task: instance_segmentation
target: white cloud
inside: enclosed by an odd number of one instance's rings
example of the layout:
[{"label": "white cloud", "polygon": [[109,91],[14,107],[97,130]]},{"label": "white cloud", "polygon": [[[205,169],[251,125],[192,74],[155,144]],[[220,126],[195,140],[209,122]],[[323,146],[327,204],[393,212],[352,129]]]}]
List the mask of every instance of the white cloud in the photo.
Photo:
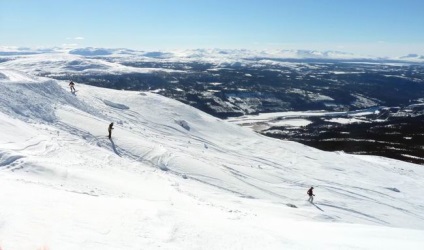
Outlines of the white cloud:
[{"label": "white cloud", "polygon": [[65,48],[73,48],[78,47],[78,44],[74,43],[70,44],[62,44],[62,47]]},{"label": "white cloud", "polygon": [[85,38],[83,37],[67,37],[66,40],[85,40]]}]

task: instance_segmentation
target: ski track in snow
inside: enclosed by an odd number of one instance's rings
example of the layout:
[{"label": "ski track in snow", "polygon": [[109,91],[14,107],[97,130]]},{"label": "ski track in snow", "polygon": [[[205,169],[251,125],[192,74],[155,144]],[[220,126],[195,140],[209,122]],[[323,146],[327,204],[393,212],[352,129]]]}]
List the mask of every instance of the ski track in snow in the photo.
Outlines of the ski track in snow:
[{"label": "ski track in snow", "polygon": [[[361,242],[366,236],[354,228],[358,226],[376,231],[376,240],[388,235],[396,238],[400,244],[384,245],[394,249],[399,245],[406,246],[407,239],[396,237],[397,233],[409,232],[411,249],[421,244],[416,240],[424,235],[424,204],[417,190],[422,190],[424,173],[420,166],[379,157],[350,155],[339,152],[325,152],[292,142],[276,140],[259,135],[247,129],[217,119],[178,102],[154,94],[112,90],[78,84],[78,95],[70,93],[66,82],[34,77],[14,70],[0,68],[0,127],[5,134],[0,140],[0,202],[9,205],[0,210],[0,249],[39,249],[44,246],[49,249],[138,249],[141,245],[148,249],[225,249],[229,248],[268,249],[352,248],[375,246],[372,240]],[[336,241],[331,243],[324,237],[310,244],[305,242],[295,234],[331,232],[338,226],[341,233],[355,232],[355,240]],[[311,185],[316,187],[315,204],[307,203],[306,190]],[[107,138],[107,126],[112,120],[115,124],[111,139]],[[297,225],[298,221],[302,225],[284,229],[282,225]]]}]

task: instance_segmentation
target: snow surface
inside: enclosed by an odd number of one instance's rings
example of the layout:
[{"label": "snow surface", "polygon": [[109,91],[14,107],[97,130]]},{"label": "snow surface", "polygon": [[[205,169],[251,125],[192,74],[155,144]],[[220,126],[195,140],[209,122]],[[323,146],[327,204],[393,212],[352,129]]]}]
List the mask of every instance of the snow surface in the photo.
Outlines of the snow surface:
[{"label": "snow surface", "polygon": [[328,119],[325,121],[331,122],[343,124],[362,123],[367,123],[370,121],[358,119],[359,118],[331,118],[333,119]]},{"label": "snow surface", "polygon": [[245,115],[240,117],[236,117],[228,118],[227,121],[240,125],[252,123],[265,122],[290,118],[288,119],[307,117],[324,116],[347,115],[347,112],[343,112],[311,111],[289,111],[287,112],[282,112],[264,113],[260,113],[256,115]]},{"label": "snow surface", "polygon": [[270,123],[271,125],[276,126],[290,126],[297,127],[306,126],[311,123],[311,121],[304,119],[285,119],[283,120],[279,120],[271,122]]},{"label": "snow surface", "polygon": [[[325,152],[293,142],[276,140],[259,135],[248,129],[216,118],[176,101],[151,93],[123,91],[99,88],[76,83],[77,93],[69,93],[68,82],[36,77],[16,70],[26,66],[2,64],[0,71],[0,153],[0,250],[38,249],[401,249],[422,249],[424,242],[424,201],[422,197],[424,171],[421,166],[376,156],[358,156],[337,152]],[[314,204],[307,202],[306,190],[314,185],[316,195]],[[107,128],[110,122],[115,123],[111,141],[107,137]]]},{"label": "snow surface", "polygon": [[[298,120],[306,120],[302,118],[315,117],[322,117],[335,119],[337,119],[333,117],[345,116],[355,122],[359,121],[359,119],[354,119],[354,117],[358,117],[367,115],[376,114],[378,111],[378,107],[372,107],[367,109],[352,111],[337,112],[319,111],[293,111],[281,112],[265,113],[261,113],[253,115],[244,115],[244,116],[228,118],[227,121],[235,124],[242,125],[265,122],[272,122],[286,119],[289,120],[295,120],[295,118],[301,118]],[[299,124],[299,126],[304,126],[308,124]]]},{"label": "snow surface", "polygon": [[140,68],[128,66],[116,62],[112,62],[99,58],[87,58],[83,56],[65,53],[58,53],[47,53],[26,55],[22,55],[14,57],[11,60],[0,63],[3,67],[15,69],[24,72],[38,75],[45,72],[58,75],[71,73],[76,74],[113,74],[136,73],[148,73],[160,71],[169,72],[184,72],[175,70],[160,68]]}]

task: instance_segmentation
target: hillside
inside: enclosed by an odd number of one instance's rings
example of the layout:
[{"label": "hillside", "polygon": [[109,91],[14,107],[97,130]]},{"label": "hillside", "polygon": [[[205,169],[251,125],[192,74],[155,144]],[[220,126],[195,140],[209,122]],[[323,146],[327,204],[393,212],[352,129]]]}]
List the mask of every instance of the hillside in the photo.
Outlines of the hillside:
[{"label": "hillside", "polygon": [[[294,142],[272,139],[214,117],[182,103],[150,92],[114,90],[85,85],[77,82],[77,93],[69,93],[68,82],[30,75],[3,66],[0,70],[0,128],[3,132],[0,143],[0,249],[259,249],[376,249],[421,249],[424,237],[424,203],[421,197],[424,173],[422,166],[375,156],[351,155],[339,152],[325,152]],[[314,205],[307,202],[306,190],[314,185],[316,194]],[[115,123],[111,141],[107,137],[107,127],[111,121]]]},{"label": "hillside", "polygon": [[[255,127],[257,132],[270,137],[298,142],[323,150],[347,152],[353,154],[376,155],[423,165],[424,150],[421,146],[424,117],[424,64],[420,55],[410,55],[398,58],[381,58],[362,56],[332,51],[272,50],[235,50],[209,49],[169,51],[141,51],[125,49],[85,48],[74,49],[54,48],[49,49],[5,48],[0,46],[0,67],[18,70],[36,76],[41,76],[62,81],[71,81],[110,89],[154,92],[189,105],[219,118],[246,120],[248,126]],[[261,120],[257,125],[249,121],[258,119],[258,115],[274,116],[270,121]],[[299,117],[279,115],[300,111],[305,113]],[[288,120],[301,119],[303,123],[294,125]]]}]

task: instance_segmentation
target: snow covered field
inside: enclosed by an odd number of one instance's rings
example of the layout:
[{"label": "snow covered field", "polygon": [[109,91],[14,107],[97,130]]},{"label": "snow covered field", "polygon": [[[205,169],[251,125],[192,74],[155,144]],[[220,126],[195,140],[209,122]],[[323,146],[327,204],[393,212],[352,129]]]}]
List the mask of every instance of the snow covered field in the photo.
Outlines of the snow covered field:
[{"label": "snow covered field", "polygon": [[[292,142],[276,140],[259,135],[250,130],[213,117],[181,103],[152,93],[121,91],[76,84],[77,93],[69,93],[68,82],[36,77],[3,66],[0,70],[0,190],[0,250],[42,249],[304,249],[424,249],[424,200],[422,196],[424,171],[421,166],[380,157],[350,155],[338,152],[325,152]],[[307,202],[306,190],[314,185],[316,195],[314,204]],[[115,123],[111,141],[107,137],[107,128],[110,122]]]}]

